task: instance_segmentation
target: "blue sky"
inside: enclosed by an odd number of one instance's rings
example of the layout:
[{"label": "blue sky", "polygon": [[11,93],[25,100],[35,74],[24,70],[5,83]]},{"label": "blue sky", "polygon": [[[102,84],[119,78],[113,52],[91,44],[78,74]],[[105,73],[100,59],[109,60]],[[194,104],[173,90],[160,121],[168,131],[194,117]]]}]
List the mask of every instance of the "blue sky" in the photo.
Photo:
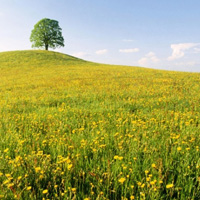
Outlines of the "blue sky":
[{"label": "blue sky", "polygon": [[136,66],[140,66],[161,69],[200,72],[200,0],[96,0],[0,0],[0,51],[20,50],[31,49],[31,44],[29,40],[31,31],[36,23],[43,18],[48,18],[57,20],[62,30],[63,36],[65,40],[65,47],[56,50],[58,51],[92,61],[103,63]]}]

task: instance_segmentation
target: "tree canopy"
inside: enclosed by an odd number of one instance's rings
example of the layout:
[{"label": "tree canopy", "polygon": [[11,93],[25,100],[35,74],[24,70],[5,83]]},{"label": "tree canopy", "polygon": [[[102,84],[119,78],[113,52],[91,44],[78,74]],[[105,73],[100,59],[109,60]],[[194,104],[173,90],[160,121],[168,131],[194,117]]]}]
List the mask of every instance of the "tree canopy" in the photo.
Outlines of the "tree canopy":
[{"label": "tree canopy", "polygon": [[41,20],[36,24],[35,23],[34,28],[31,33],[30,40],[32,43],[32,47],[45,47],[45,50],[48,50],[49,47],[54,49],[58,47],[64,47],[64,38],[63,38],[61,30],[62,30],[59,25],[58,21],[46,18],[45,18]]}]

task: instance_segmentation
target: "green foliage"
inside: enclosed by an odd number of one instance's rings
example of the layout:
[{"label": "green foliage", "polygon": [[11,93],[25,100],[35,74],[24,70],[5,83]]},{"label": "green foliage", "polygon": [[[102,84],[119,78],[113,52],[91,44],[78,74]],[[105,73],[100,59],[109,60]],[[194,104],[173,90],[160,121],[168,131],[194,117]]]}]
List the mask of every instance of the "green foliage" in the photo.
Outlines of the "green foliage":
[{"label": "green foliage", "polygon": [[61,29],[59,25],[58,21],[49,19],[47,18],[45,18],[41,20],[36,24],[35,24],[34,28],[31,33],[30,40],[33,44],[32,43],[32,47],[45,47],[45,48],[47,51],[49,47],[54,49],[58,47],[64,47],[64,39],[62,35]]}]

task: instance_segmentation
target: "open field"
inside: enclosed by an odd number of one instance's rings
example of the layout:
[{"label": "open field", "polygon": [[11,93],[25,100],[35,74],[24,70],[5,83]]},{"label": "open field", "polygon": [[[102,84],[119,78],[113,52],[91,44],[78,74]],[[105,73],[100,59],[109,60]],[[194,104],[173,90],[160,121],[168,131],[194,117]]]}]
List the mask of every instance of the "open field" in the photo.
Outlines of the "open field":
[{"label": "open field", "polygon": [[20,51],[0,53],[0,199],[33,199],[37,200],[44,199],[77,199],[81,200],[106,199],[116,200],[135,199],[157,200],[164,199],[200,199],[200,153],[199,149],[200,139],[200,74],[163,71],[142,68],[105,65],[91,63],[58,53],[42,51]]}]

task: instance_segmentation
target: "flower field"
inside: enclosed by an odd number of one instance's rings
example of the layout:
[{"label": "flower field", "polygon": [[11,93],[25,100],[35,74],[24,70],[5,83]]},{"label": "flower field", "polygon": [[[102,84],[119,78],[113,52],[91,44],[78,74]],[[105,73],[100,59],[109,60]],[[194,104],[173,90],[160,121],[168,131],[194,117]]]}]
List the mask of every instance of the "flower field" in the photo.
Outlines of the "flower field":
[{"label": "flower field", "polygon": [[193,73],[173,72],[133,67],[106,65],[88,62],[58,53],[42,51],[17,51],[0,53],[0,199],[41,200],[53,199],[58,200],[62,199],[85,200],[107,199],[114,200],[144,199],[149,200],[171,199],[196,200],[200,199],[200,153],[199,149],[200,139],[200,73]]}]

